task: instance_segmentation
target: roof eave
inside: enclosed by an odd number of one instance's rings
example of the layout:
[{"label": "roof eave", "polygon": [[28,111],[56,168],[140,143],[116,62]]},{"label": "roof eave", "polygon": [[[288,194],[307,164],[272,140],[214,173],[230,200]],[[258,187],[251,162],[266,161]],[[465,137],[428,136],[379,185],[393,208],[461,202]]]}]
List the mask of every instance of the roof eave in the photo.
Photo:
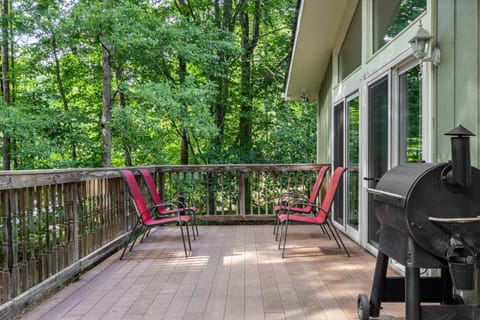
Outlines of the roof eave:
[{"label": "roof eave", "polygon": [[284,96],[286,100],[295,100],[299,101],[304,100],[305,93],[310,101],[316,101],[318,97],[318,92],[325,76],[335,43],[337,34],[343,20],[346,8],[348,4],[348,0],[298,0],[297,5],[296,16],[290,50],[285,86]]}]

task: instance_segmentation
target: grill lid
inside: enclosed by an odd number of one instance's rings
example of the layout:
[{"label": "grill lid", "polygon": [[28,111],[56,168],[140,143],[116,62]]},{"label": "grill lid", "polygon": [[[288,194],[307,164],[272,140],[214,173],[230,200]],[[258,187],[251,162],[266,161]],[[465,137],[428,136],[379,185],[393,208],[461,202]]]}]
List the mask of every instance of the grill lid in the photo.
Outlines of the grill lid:
[{"label": "grill lid", "polygon": [[408,164],[401,164],[391,169],[382,176],[375,189],[368,189],[368,192],[373,195],[373,199],[400,208],[405,208],[411,191],[422,177],[430,171],[437,167],[446,165],[443,163],[410,163]]}]

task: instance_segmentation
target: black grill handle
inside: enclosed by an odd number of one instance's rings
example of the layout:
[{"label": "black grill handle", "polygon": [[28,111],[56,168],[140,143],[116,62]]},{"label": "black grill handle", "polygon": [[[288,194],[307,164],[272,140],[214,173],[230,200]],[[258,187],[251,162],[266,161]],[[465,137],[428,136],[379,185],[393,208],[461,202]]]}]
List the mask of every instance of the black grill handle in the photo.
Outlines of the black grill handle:
[{"label": "black grill handle", "polygon": [[385,197],[399,200],[404,200],[405,198],[404,196],[397,194],[381,190],[371,188],[367,188],[367,192],[371,194]]},{"label": "black grill handle", "polygon": [[367,181],[379,182],[380,180],[379,178],[371,177],[365,177],[363,178],[366,182]]},{"label": "black grill handle", "polygon": [[475,216],[477,217],[473,217],[453,218],[446,218],[432,217],[428,217],[428,220],[433,222],[449,224],[460,224],[467,223],[480,222],[480,216]]}]

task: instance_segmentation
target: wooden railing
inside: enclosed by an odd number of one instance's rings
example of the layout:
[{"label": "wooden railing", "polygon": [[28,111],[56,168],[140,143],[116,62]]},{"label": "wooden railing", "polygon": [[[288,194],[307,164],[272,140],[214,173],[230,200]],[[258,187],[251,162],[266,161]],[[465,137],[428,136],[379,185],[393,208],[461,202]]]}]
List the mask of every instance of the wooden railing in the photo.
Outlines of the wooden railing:
[{"label": "wooden railing", "polygon": [[[0,315],[13,314],[26,304],[34,301],[39,295],[75,277],[81,272],[117,249],[136,219],[121,177],[117,169],[74,169],[68,170],[0,171],[0,246]],[[261,220],[273,218],[273,203],[280,194],[293,188],[307,196],[321,165],[317,164],[302,165],[219,165],[197,166],[147,166],[153,174],[160,193],[164,199],[181,193],[187,202],[197,207],[199,220]]]}]

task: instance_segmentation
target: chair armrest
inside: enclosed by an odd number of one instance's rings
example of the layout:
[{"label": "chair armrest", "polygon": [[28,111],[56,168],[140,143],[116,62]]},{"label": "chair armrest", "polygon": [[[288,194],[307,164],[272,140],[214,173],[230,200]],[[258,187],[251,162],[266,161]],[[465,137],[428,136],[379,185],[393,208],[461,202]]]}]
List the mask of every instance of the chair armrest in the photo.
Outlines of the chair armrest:
[{"label": "chair armrest", "polygon": [[171,198],[165,201],[172,203],[174,203],[180,210],[184,209],[185,210],[189,207],[186,203],[187,196],[184,194],[176,194]]},{"label": "chair armrest", "polygon": [[297,193],[289,192],[288,192],[280,195],[278,199],[278,205],[281,206],[288,206],[289,203],[300,202],[298,201],[308,202],[308,198],[305,195]]},{"label": "chair armrest", "polygon": [[[152,206],[146,209],[150,212],[151,214],[153,209],[154,213],[158,213],[158,211],[154,209],[161,207],[167,208],[170,210],[176,211],[176,213],[179,217],[180,215],[180,211],[179,206],[175,203],[171,201],[166,201],[159,203]],[[160,216],[157,214],[153,215],[157,218]]]},{"label": "chair armrest", "polygon": [[299,212],[295,212],[295,211],[291,209],[296,208],[303,208],[301,207],[311,206],[312,208],[311,212],[307,213],[309,214],[316,213],[319,208],[321,209],[319,206],[314,203],[311,203],[311,202],[307,200],[308,201],[298,201],[294,202],[287,206],[286,211],[287,214],[291,213],[291,212],[296,214]]}]

